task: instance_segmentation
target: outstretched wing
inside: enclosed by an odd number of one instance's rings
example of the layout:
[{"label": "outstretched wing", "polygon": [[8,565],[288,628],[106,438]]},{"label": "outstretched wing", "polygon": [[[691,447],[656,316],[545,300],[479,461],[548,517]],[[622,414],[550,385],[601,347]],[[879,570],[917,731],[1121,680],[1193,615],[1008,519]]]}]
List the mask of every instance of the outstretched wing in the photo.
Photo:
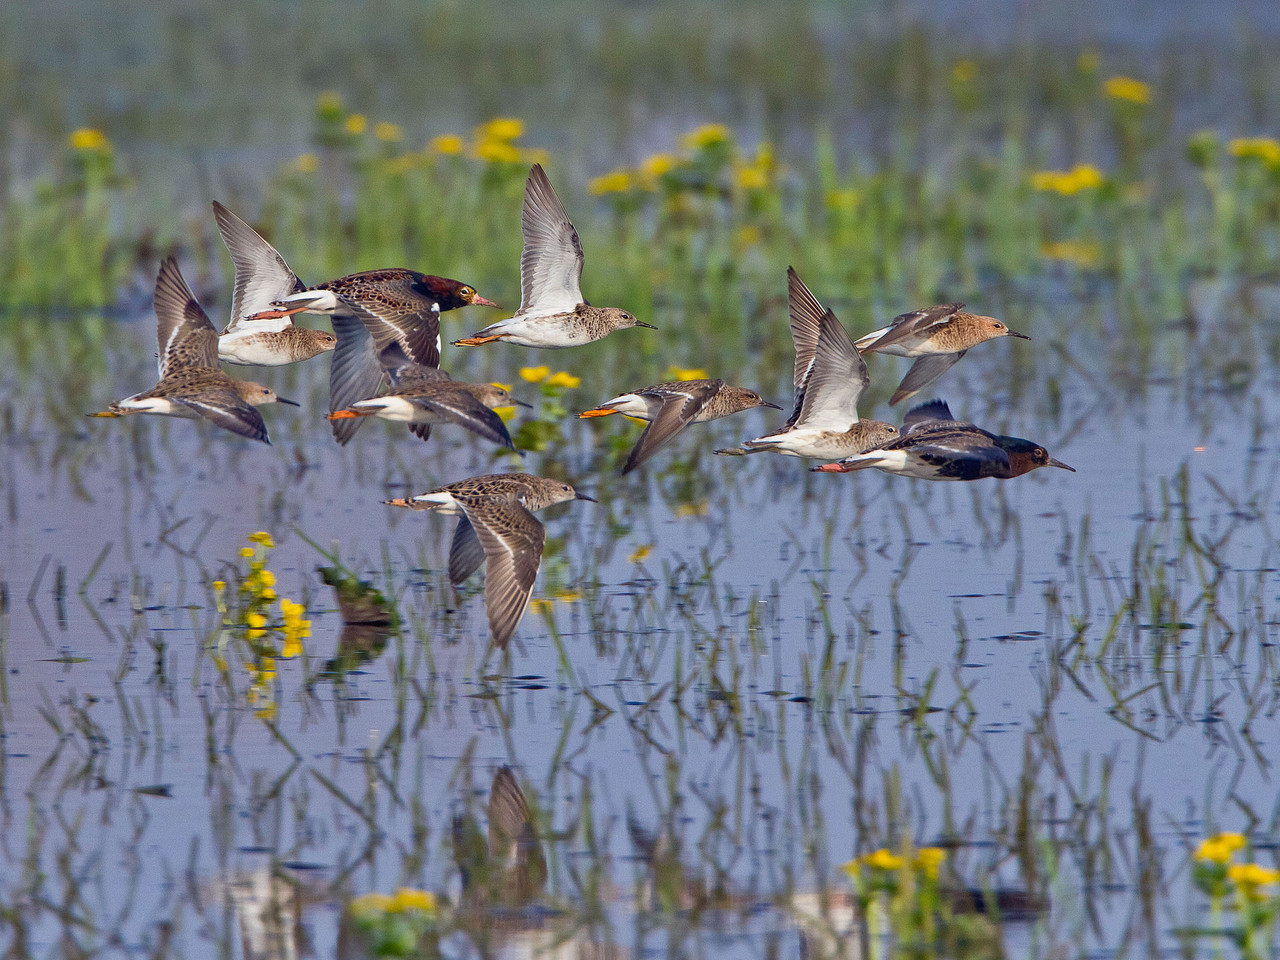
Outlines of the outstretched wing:
[{"label": "outstretched wing", "polygon": [[161,262],[156,281],[154,295],[154,307],[157,318],[159,372],[161,380],[178,369],[194,367],[220,370],[217,352],[217,332],[187,284],[179,269],[175,258],[171,256]]},{"label": "outstretched wing", "polygon": [[545,544],[545,529],[532,513],[512,497],[489,497],[478,499],[462,499],[462,507],[476,534],[487,560],[485,594],[487,615],[493,640],[501,648],[505,648],[527,608]]},{"label": "outstretched wing", "polygon": [[858,421],[857,402],[869,383],[866,365],[834,313],[828,310],[821,319],[820,332],[814,358],[804,390],[796,425],[819,429],[843,431]]},{"label": "outstretched wing", "polygon": [[910,312],[895,317],[886,333],[864,349],[868,351],[878,350],[911,336],[918,335],[928,335],[932,329],[948,322],[964,307],[964,303],[951,303],[933,306]]},{"label": "outstretched wing", "polygon": [[170,398],[172,402],[179,403],[220,427],[247,438],[270,444],[266,426],[259,411],[239,397],[231,388],[216,391],[202,390],[198,396],[176,396]]},{"label": "outstretched wing", "polygon": [[501,418],[488,407],[463,388],[457,387],[433,391],[428,394],[406,397],[411,403],[440,415],[491,441],[515,450],[514,444]]},{"label": "outstretched wing", "polygon": [[926,355],[918,358],[913,364],[895,391],[890,401],[891,406],[910,398],[935,381],[961,359],[967,351],[963,350],[955,353]]},{"label": "outstretched wing", "polygon": [[660,399],[661,406],[631,452],[622,473],[626,474],[644,464],[666,443],[689,424],[723,385],[722,380],[699,380],[665,385],[635,392],[642,397]]},{"label": "outstretched wing", "polygon": [[580,287],[584,258],[578,234],[540,164],[534,164],[527,179],[522,216],[523,249],[521,259],[522,300],[516,316],[550,314],[573,311],[583,300]]},{"label": "outstretched wing", "polygon": [[[237,329],[246,316],[272,309],[273,302],[307,289],[276,249],[240,218],[215,200],[212,205],[221,237],[232,259],[235,271],[235,280],[230,321],[224,333]],[[290,316],[273,320],[252,321],[253,330],[277,331],[293,324]]]}]

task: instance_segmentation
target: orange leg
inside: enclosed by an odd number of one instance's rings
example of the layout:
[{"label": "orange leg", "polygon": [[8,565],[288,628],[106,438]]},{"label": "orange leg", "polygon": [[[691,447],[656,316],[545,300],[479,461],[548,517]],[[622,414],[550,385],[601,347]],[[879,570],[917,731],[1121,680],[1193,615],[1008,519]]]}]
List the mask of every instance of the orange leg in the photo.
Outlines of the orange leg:
[{"label": "orange leg", "polygon": [[578,417],[582,419],[609,416],[618,412],[611,408],[597,408],[582,412]]},{"label": "orange leg", "polygon": [[359,411],[351,409],[345,409],[332,412],[325,419],[332,420],[350,419],[372,415],[377,411]]},{"label": "orange leg", "polygon": [[273,309],[261,311],[241,319],[248,321],[274,319],[278,319],[290,316],[302,312],[306,312],[307,306],[290,309]]},{"label": "orange leg", "polygon": [[489,336],[478,336],[461,339],[454,342],[454,346],[478,346],[490,342],[500,340],[509,335],[505,334],[500,334]]},{"label": "orange leg", "polygon": [[830,463],[811,468],[813,472],[827,472],[840,473],[849,472],[849,469],[839,463]]}]

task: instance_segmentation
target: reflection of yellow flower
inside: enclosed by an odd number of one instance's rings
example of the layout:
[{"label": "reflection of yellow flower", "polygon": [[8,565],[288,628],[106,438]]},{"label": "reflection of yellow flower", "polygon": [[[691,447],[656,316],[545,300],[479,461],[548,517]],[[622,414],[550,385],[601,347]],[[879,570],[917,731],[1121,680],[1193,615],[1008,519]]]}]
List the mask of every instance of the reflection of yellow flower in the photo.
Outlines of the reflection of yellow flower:
[{"label": "reflection of yellow flower", "polygon": [[365,132],[367,125],[367,119],[365,115],[358,113],[352,113],[344,120],[344,130],[349,134],[358,136]]},{"label": "reflection of yellow flower", "polygon": [[478,138],[509,142],[520,138],[524,132],[524,122],[517,118],[503,118],[491,119],[478,130]]},{"label": "reflection of yellow flower", "polygon": [[580,385],[581,378],[562,371],[554,374],[547,378],[546,383],[551,386],[571,389],[576,388]]},{"label": "reflection of yellow flower", "polygon": [[1148,84],[1127,76],[1113,76],[1106,81],[1103,88],[1105,95],[1112,100],[1122,101],[1144,106],[1149,103],[1151,98],[1151,88]]},{"label": "reflection of yellow flower", "polygon": [[104,152],[110,149],[110,144],[104,132],[94,128],[81,128],[72,132],[69,138],[69,142],[72,149],[80,151],[99,151]]},{"label": "reflection of yellow flower", "polygon": [[733,137],[727,125],[715,123],[713,124],[706,124],[685,135],[682,139],[682,143],[686,148],[698,150],[707,148],[730,142]]},{"label": "reflection of yellow flower", "polygon": [[216,593],[221,593],[225,591],[226,587],[225,581],[219,580],[215,580],[212,585],[213,588]]},{"label": "reflection of yellow flower", "polygon": [[454,156],[462,154],[465,145],[462,137],[455,134],[445,134],[434,137],[428,145],[430,151],[438,155]]},{"label": "reflection of yellow flower", "polygon": [[864,857],[863,862],[873,869],[889,871],[896,871],[902,869],[905,863],[902,857],[882,848]]},{"label": "reflection of yellow flower", "polygon": [[252,558],[255,554],[255,550],[251,547],[243,547],[240,551],[240,555],[245,558]]},{"label": "reflection of yellow flower", "polygon": [[1211,863],[1225,864],[1231,859],[1235,852],[1243,848],[1246,842],[1244,836],[1238,833],[1220,833],[1201,842],[1194,854],[1195,859]]},{"label": "reflection of yellow flower", "polygon": [[319,164],[318,156],[314,153],[307,152],[302,154],[295,158],[293,164],[295,169],[300,173],[309,174],[317,171]]},{"label": "reflection of yellow flower", "polygon": [[553,606],[553,601],[546,598],[532,598],[529,603],[530,610],[534,612],[543,613],[550,611]]},{"label": "reflection of yellow flower", "polygon": [[1031,174],[1030,180],[1032,187],[1039,192],[1054,192],[1064,196],[1074,195],[1084,190],[1097,188],[1103,185],[1105,179],[1102,173],[1095,166],[1080,163],[1068,171],[1042,171]]},{"label": "reflection of yellow flower", "polygon": [[627,170],[618,169],[593,179],[589,182],[588,187],[590,193],[597,196],[615,193],[623,193],[629,191],[633,186],[631,174]]},{"label": "reflection of yellow flower", "polygon": [[1231,155],[1240,159],[1253,158],[1260,159],[1272,166],[1280,166],[1280,142],[1273,138],[1261,137],[1231,139],[1228,145],[1228,149]]},{"label": "reflection of yellow flower", "polygon": [[303,653],[303,646],[300,639],[287,636],[281,650],[280,657],[286,659],[290,659]]},{"label": "reflection of yellow flower", "polygon": [[403,137],[403,130],[399,125],[388,122],[378,122],[374,129],[374,135],[378,140],[386,142],[399,142]]},{"label": "reflection of yellow flower", "polygon": [[682,368],[674,365],[668,367],[666,374],[667,378],[674,381],[683,381],[701,379],[707,379],[707,372],[701,368]]},{"label": "reflection of yellow flower", "polygon": [[628,558],[628,562],[635,564],[640,564],[644,562],[652,552],[654,544],[645,544],[637,548]]},{"label": "reflection of yellow flower", "polygon": [[678,518],[685,518],[706,516],[709,510],[709,501],[705,499],[702,500],[679,504],[674,511],[674,516]]},{"label": "reflection of yellow flower", "polygon": [[978,74],[978,67],[975,61],[967,59],[956,62],[952,69],[952,78],[956,83],[963,84],[967,84],[973,82],[976,78]]},{"label": "reflection of yellow flower", "polygon": [[519,372],[520,377],[528,382],[533,383],[541,382],[550,374],[550,368],[545,365],[540,365],[535,367],[522,367]]},{"label": "reflection of yellow flower", "polygon": [[581,599],[581,593],[573,590],[564,589],[556,592],[554,598],[557,602],[568,603],[572,603]]},{"label": "reflection of yellow flower", "polygon": [[520,151],[508,141],[489,138],[480,141],[476,144],[475,151],[476,157],[491,163],[515,163],[520,161]]},{"label": "reflection of yellow flower", "polygon": [[252,543],[258,543],[269,549],[274,548],[275,544],[270,533],[265,531],[258,531],[248,536],[248,540]]},{"label": "reflection of yellow flower", "polygon": [[433,912],[436,907],[436,900],[433,894],[427,891],[404,888],[399,888],[392,899],[391,910],[397,912],[402,912],[410,910],[416,910],[426,912]]}]

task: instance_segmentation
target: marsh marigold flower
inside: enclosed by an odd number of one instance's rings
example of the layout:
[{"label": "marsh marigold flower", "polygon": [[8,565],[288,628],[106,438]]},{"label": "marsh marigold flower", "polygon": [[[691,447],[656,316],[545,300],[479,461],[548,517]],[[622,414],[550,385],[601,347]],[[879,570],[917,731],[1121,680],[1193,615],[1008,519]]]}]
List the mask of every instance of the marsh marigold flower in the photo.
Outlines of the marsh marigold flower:
[{"label": "marsh marigold flower", "polygon": [[1151,88],[1148,84],[1128,76],[1118,75],[1110,78],[1106,81],[1103,88],[1106,96],[1113,100],[1142,105],[1148,104],[1151,99]]},{"label": "marsh marigold flower", "polygon": [[384,142],[399,142],[403,137],[403,130],[399,125],[388,122],[378,122],[374,129],[374,134],[377,139]]},{"label": "marsh marigold flower", "polygon": [[459,155],[463,152],[465,145],[462,137],[455,134],[443,134],[432,138],[428,145],[429,150],[435,154],[445,156],[454,156]]},{"label": "marsh marigold flower", "polygon": [[633,186],[631,174],[627,170],[618,169],[593,179],[589,182],[588,187],[590,193],[597,196],[618,193],[628,192]]},{"label": "marsh marigold flower", "polygon": [[510,142],[520,138],[524,133],[524,122],[517,118],[501,117],[490,120],[480,128],[479,134],[482,139],[487,139]]},{"label": "marsh marigold flower", "polygon": [[391,911],[402,912],[410,910],[416,910],[424,912],[433,912],[436,907],[436,900],[433,894],[427,891],[404,888],[399,888],[392,899]]},{"label": "marsh marigold flower", "polygon": [[669,153],[659,153],[646,158],[641,164],[639,170],[640,179],[647,189],[653,189],[661,178],[675,169],[681,162],[679,158]]},{"label": "marsh marigold flower", "polygon": [[540,382],[546,378],[550,373],[550,368],[545,365],[540,365],[535,367],[522,367],[519,372],[520,377],[527,382],[534,383]]},{"label": "marsh marigold flower", "polygon": [[110,144],[105,134],[102,130],[94,128],[80,128],[71,133],[69,137],[69,142],[72,149],[79,151],[106,151],[110,149]]},{"label": "marsh marigold flower", "polygon": [[1253,902],[1262,902],[1277,896],[1277,889],[1265,890],[1266,887],[1275,887],[1280,881],[1280,870],[1270,869],[1256,863],[1230,865],[1227,872],[1228,879],[1234,884],[1246,900]]},{"label": "marsh marigold flower", "polygon": [[1261,137],[1231,139],[1228,145],[1228,150],[1232,156],[1241,159],[1256,158],[1274,166],[1280,166],[1280,142],[1273,138]]},{"label": "marsh marigold flower", "polygon": [[580,385],[581,378],[562,371],[551,375],[545,381],[548,385],[558,387],[571,389],[576,388]]},{"label": "marsh marigold flower", "polygon": [[708,378],[705,370],[701,368],[682,368],[675,365],[670,365],[665,376],[674,381],[683,381]]},{"label": "marsh marigold flower", "polygon": [[873,869],[889,871],[896,871],[904,868],[905,862],[901,856],[883,848],[866,855],[863,859],[863,863]]},{"label": "marsh marigold flower", "polygon": [[515,163],[520,161],[520,151],[508,141],[491,138],[481,140],[476,144],[475,151],[476,157],[491,163]]},{"label": "marsh marigold flower", "polygon": [[700,150],[731,142],[732,136],[730,129],[724,124],[715,123],[702,125],[682,138],[682,144],[689,149]]},{"label": "marsh marigold flower", "polygon": [[1220,833],[1201,842],[1194,854],[1195,859],[1202,861],[1223,864],[1227,863],[1237,851],[1243,848],[1247,844],[1244,836],[1238,833]]},{"label": "marsh marigold flower", "polygon": [[367,127],[367,119],[365,115],[358,113],[348,115],[344,122],[344,130],[349,134],[358,136],[364,133]]}]

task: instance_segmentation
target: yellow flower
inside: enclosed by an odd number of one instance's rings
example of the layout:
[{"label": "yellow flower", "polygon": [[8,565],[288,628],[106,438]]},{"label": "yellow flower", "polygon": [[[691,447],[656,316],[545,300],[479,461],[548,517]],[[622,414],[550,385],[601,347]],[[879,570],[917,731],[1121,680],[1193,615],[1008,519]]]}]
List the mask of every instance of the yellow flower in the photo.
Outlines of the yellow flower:
[{"label": "yellow flower", "polygon": [[1235,864],[1228,867],[1227,876],[1236,886],[1245,899],[1254,902],[1263,902],[1276,896],[1277,890],[1263,890],[1262,887],[1270,887],[1280,883],[1280,870],[1270,869],[1257,864]]},{"label": "yellow flower", "polygon": [[905,863],[902,857],[886,849],[880,849],[864,857],[863,861],[869,868],[887,871],[896,871],[902,869]]},{"label": "yellow flower", "polygon": [[267,622],[266,617],[260,613],[254,612],[248,614],[245,618],[245,624],[252,628],[260,629],[265,627]]},{"label": "yellow flower", "polygon": [[1280,166],[1280,142],[1273,138],[1259,137],[1232,139],[1228,145],[1228,149],[1232,156],[1242,159],[1251,158],[1260,159],[1272,166]]},{"label": "yellow flower", "polygon": [[666,372],[666,376],[671,380],[678,381],[683,381],[699,379],[706,379],[707,375],[706,371],[700,368],[682,368],[675,365],[670,365]]},{"label": "yellow flower", "polygon": [[110,150],[110,143],[102,130],[91,128],[80,128],[70,133],[69,142],[72,149],[79,151],[99,151],[104,152]]},{"label": "yellow flower", "polygon": [[588,187],[590,193],[597,196],[615,193],[625,193],[633,188],[632,175],[626,170],[618,169],[593,179],[589,182]]},{"label": "yellow flower", "polygon": [[215,580],[212,585],[213,589],[216,593],[221,593],[225,591],[226,587],[225,581],[219,580]]},{"label": "yellow flower", "polygon": [[263,600],[270,601],[276,599],[277,595],[275,591],[269,587],[268,587],[261,590],[260,595]]},{"label": "yellow flower", "polygon": [[493,411],[504,423],[513,419],[516,413],[516,408],[513,404],[491,408]]},{"label": "yellow flower", "polygon": [[915,864],[929,879],[934,880],[938,878],[941,866],[947,855],[944,849],[936,847],[923,847],[916,852]]},{"label": "yellow flower", "polygon": [[428,149],[433,153],[444,156],[454,156],[459,155],[463,152],[465,145],[462,137],[455,134],[444,134],[435,137],[429,142]]},{"label": "yellow flower", "polygon": [[303,646],[300,639],[295,637],[287,637],[282,647],[280,657],[286,659],[290,659],[303,653]]},{"label": "yellow flower", "polygon": [[645,544],[637,548],[628,558],[628,562],[635,564],[640,564],[644,562],[652,552],[654,544]]},{"label": "yellow flower", "polygon": [[1087,189],[1094,189],[1102,186],[1105,181],[1103,174],[1094,165],[1080,164],[1068,171],[1042,171],[1031,174],[1030,181],[1033,189],[1042,192],[1054,192],[1064,196],[1073,195]]},{"label": "yellow flower", "polygon": [[967,59],[956,62],[952,69],[952,78],[954,82],[961,84],[967,84],[973,82],[976,78],[978,74],[978,67],[975,61]]},{"label": "yellow flower", "polygon": [[582,595],[579,592],[565,589],[557,591],[554,598],[557,602],[570,603],[580,600]]},{"label": "yellow flower", "polygon": [[367,126],[367,119],[365,115],[358,113],[352,113],[344,121],[344,130],[349,134],[356,136],[363,134]]},{"label": "yellow flower", "polygon": [[255,717],[261,719],[272,720],[276,717],[278,710],[278,705],[272,701],[255,710]]},{"label": "yellow flower", "polygon": [[653,189],[659,179],[676,168],[681,162],[679,158],[669,153],[661,153],[650,156],[643,161],[638,171],[640,179],[646,189]]},{"label": "yellow flower", "polygon": [[246,637],[251,640],[261,639],[266,633],[265,629],[257,628],[251,628],[246,631]]},{"label": "yellow flower", "polygon": [[513,386],[512,384],[508,384],[497,382],[491,382],[490,385],[502,390],[509,392]]},{"label": "yellow flower", "polygon": [[476,157],[491,163],[515,163],[520,161],[520,151],[508,141],[493,139],[484,139],[477,143],[475,150]]},{"label": "yellow flower", "polygon": [[1045,243],[1041,245],[1040,252],[1045,259],[1056,260],[1073,263],[1087,267],[1096,266],[1100,259],[1101,253],[1101,247],[1096,243],[1081,241],[1062,241]]},{"label": "yellow flower", "polygon": [[252,558],[255,554],[254,548],[248,546],[241,548],[240,553],[241,557],[248,558]]},{"label": "yellow flower", "polygon": [[860,193],[853,189],[835,189],[827,192],[825,200],[826,205],[829,209],[850,212],[856,209],[861,199]]},{"label": "yellow flower", "polygon": [[713,124],[706,124],[685,135],[682,139],[682,144],[689,149],[700,150],[731,142],[732,135],[727,125],[715,123]]},{"label": "yellow flower", "polygon": [[272,587],[276,582],[275,575],[269,570],[264,568],[257,574],[259,584],[264,587]]},{"label": "yellow flower", "polygon": [[249,541],[253,543],[258,543],[269,549],[274,548],[275,544],[270,533],[265,531],[258,531],[248,536]]},{"label": "yellow flower", "polygon": [[416,910],[424,912],[433,912],[436,908],[436,900],[433,894],[427,891],[404,888],[399,888],[394,895],[390,909],[397,912],[402,912],[410,910]]},{"label": "yellow flower", "polygon": [[553,604],[553,600],[545,598],[534,598],[529,602],[529,607],[531,611],[542,613],[552,610]]},{"label": "yellow flower", "polygon": [[522,367],[518,373],[526,382],[535,383],[540,382],[546,378],[550,372],[549,366],[544,365],[533,367]]},{"label": "yellow flower", "polygon": [[478,138],[509,142],[520,138],[524,133],[524,122],[517,118],[496,118],[489,121],[478,130]]},{"label": "yellow flower", "polygon": [[302,154],[295,158],[293,162],[294,169],[299,173],[308,174],[316,172],[319,166],[319,161],[318,156],[314,153],[309,152]]},{"label": "yellow flower", "polygon": [[380,122],[375,125],[374,134],[377,139],[384,142],[399,142],[403,137],[403,130],[399,125],[388,122]]},{"label": "yellow flower", "polygon": [[1143,82],[1127,76],[1113,76],[1106,81],[1103,88],[1106,96],[1113,100],[1122,101],[1142,105],[1149,104],[1151,97],[1151,87]]},{"label": "yellow flower", "polygon": [[358,917],[374,917],[392,911],[395,900],[387,894],[372,892],[355,898],[349,903],[349,909],[352,914]]},{"label": "yellow flower", "polygon": [[757,166],[749,165],[735,168],[734,173],[734,182],[738,189],[747,191],[764,189],[768,184],[767,171]]},{"label": "yellow flower", "polygon": [[1194,854],[1195,859],[1212,863],[1225,864],[1231,859],[1235,852],[1243,848],[1246,842],[1244,836],[1238,833],[1220,833],[1201,842]]},{"label": "yellow flower", "polygon": [[580,386],[581,378],[562,371],[551,375],[546,381],[548,385],[552,386],[572,389]]}]

